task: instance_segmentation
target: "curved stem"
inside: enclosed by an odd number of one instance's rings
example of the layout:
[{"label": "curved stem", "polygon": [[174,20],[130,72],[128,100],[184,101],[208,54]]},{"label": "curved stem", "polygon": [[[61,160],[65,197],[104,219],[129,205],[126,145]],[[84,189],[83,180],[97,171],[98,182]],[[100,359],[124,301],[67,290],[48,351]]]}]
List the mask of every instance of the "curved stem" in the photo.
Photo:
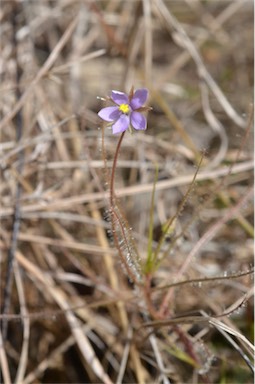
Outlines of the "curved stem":
[{"label": "curved stem", "polygon": [[[135,271],[131,268],[133,264],[136,270],[135,264],[133,259],[132,261],[132,249],[129,244],[129,241],[126,235],[125,222],[121,215],[118,211],[119,211],[118,207],[115,201],[115,187],[114,183],[118,157],[123,139],[125,134],[125,130],[121,135],[118,142],[114,156],[111,175],[110,180],[110,202],[111,218],[112,232],[114,243],[116,247],[127,272],[128,276],[134,283],[139,284],[139,279],[136,275]],[[119,241],[116,229],[116,222],[118,223],[120,232],[123,239],[124,243],[127,248],[128,252],[127,258],[123,253],[122,248]]]},{"label": "curved stem", "polygon": [[114,187],[115,174],[117,162],[119,152],[121,145],[122,142],[125,134],[125,130],[121,135],[118,142],[114,157],[113,161],[111,177],[110,184],[110,204],[112,208],[114,204],[114,194],[115,196]]}]

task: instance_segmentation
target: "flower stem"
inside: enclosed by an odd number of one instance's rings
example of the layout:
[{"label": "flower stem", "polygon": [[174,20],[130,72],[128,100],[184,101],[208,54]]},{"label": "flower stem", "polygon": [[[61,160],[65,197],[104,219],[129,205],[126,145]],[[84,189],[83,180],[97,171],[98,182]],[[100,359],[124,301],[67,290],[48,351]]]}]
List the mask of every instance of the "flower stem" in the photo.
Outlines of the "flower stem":
[{"label": "flower stem", "polygon": [[117,162],[119,151],[125,134],[125,130],[121,135],[118,142],[114,157],[113,161],[111,177],[110,184],[110,201],[111,209],[114,205],[114,198],[115,194],[114,187],[115,174]]},{"label": "flower stem", "polygon": [[[112,233],[115,245],[121,258],[123,264],[129,277],[134,283],[139,284],[139,273],[136,264],[136,260],[134,260],[134,254],[133,247],[130,246],[128,236],[128,228],[126,224],[125,219],[122,215],[120,210],[115,200],[115,176],[117,164],[117,161],[121,146],[125,134],[125,130],[121,135],[118,142],[114,156],[111,175],[110,180],[110,203],[111,217]],[[123,242],[126,248],[124,254],[121,244]],[[117,233],[119,233],[121,238],[120,240]]]}]

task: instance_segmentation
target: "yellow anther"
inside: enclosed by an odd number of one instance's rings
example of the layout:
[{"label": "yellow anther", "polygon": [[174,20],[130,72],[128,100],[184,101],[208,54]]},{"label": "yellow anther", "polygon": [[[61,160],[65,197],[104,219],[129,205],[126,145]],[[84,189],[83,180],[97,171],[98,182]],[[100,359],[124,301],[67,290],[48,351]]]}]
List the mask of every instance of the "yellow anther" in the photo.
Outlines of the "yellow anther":
[{"label": "yellow anther", "polygon": [[119,107],[119,109],[122,113],[127,114],[129,113],[130,109],[128,104],[121,104]]}]

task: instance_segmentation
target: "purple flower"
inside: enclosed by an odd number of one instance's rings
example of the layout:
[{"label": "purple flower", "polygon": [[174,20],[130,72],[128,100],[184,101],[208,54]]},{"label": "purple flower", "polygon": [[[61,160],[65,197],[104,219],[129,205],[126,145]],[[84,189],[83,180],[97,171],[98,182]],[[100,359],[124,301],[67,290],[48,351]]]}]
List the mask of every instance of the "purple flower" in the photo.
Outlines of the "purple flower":
[{"label": "purple flower", "polygon": [[127,130],[130,126],[137,130],[145,130],[147,126],[147,120],[140,112],[146,111],[151,108],[142,107],[147,100],[148,94],[148,90],[144,88],[142,89],[138,89],[135,91],[132,89],[129,95],[125,94],[125,93],[113,90],[111,94],[111,99],[115,104],[115,106],[106,107],[100,110],[98,114],[100,118],[108,122],[112,122],[112,130],[113,134],[121,133]]}]

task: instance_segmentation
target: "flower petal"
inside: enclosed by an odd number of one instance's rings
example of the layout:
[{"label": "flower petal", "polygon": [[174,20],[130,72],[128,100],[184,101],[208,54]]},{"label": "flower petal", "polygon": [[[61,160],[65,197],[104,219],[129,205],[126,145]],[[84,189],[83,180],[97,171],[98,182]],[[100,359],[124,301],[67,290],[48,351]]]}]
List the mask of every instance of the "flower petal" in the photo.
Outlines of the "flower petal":
[{"label": "flower petal", "polygon": [[135,110],[143,106],[147,99],[148,95],[148,90],[144,88],[143,89],[139,89],[135,91],[134,95],[131,100],[130,105],[131,106],[133,110]]},{"label": "flower petal", "polygon": [[117,120],[120,116],[121,115],[121,111],[119,111],[119,108],[115,106],[112,106],[101,109],[98,113],[99,117],[104,120],[110,122]]},{"label": "flower petal", "polygon": [[123,132],[128,129],[130,120],[128,115],[122,114],[119,118],[112,126],[113,135],[114,134],[115,134]]},{"label": "flower petal", "polygon": [[147,126],[147,122],[146,118],[140,113],[135,111],[131,113],[131,125],[137,130],[145,130]]},{"label": "flower petal", "polygon": [[128,97],[125,93],[113,90],[111,94],[111,97],[114,102],[118,105],[124,104],[128,104],[129,100],[128,101]]}]

